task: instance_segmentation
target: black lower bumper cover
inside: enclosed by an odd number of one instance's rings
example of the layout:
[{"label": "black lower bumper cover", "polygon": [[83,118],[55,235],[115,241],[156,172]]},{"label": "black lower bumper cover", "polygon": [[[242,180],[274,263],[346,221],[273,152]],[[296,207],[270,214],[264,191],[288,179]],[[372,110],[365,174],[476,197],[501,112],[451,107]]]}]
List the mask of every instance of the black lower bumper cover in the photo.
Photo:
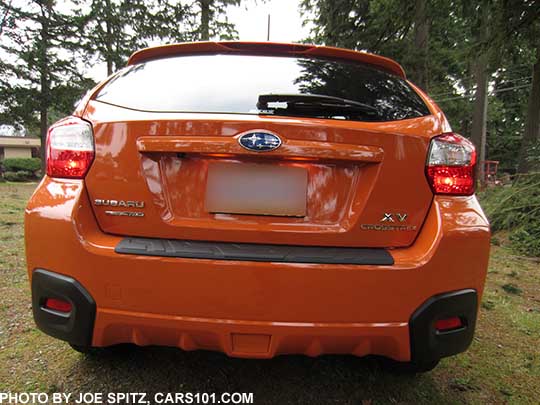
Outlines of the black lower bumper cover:
[{"label": "black lower bumper cover", "polygon": [[[38,269],[33,272],[32,281],[32,304],[35,323],[42,331],[54,337],[78,346],[90,346],[91,344],[96,311],[96,305],[94,300],[91,296],[75,279],[45,270]],[[72,305],[71,313],[67,314],[45,308],[44,306],[46,298],[55,298],[69,301]]]},{"label": "black lower bumper cover", "polygon": [[[478,305],[478,300],[476,291],[472,289],[467,289],[433,296],[429,299],[415,311],[410,320],[411,359],[416,362],[428,362],[463,352],[470,346],[474,334]],[[435,322],[440,319],[450,318],[451,317],[459,317],[464,325],[460,328],[443,332],[435,330]]]}]

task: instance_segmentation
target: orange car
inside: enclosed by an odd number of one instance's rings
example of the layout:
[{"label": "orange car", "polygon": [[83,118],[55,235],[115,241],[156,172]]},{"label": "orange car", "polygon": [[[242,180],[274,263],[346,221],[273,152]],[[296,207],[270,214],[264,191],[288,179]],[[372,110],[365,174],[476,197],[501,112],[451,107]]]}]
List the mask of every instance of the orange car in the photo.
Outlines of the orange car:
[{"label": "orange car", "polygon": [[474,195],[475,149],[469,141],[453,132],[441,110],[418,88],[406,80],[404,71],[395,61],[379,56],[332,47],[292,44],[232,42],[202,42],[150,48],[134,53],[125,67],[91,90],[72,115],[49,128],[47,144],[47,173],[28,203],[25,220],[26,250],[35,322],[40,329],[82,351],[124,343],[222,351],[234,357],[265,358],[291,353],[312,356],[331,353],[386,356],[410,371],[428,371],[443,357],[465,351],[472,340],[488,262],[490,227]]}]

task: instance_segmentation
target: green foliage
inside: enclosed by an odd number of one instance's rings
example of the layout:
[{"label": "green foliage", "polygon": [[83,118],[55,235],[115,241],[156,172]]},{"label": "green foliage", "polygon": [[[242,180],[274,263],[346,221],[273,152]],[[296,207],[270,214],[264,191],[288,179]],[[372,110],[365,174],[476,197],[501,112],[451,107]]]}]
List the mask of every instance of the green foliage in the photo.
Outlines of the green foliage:
[{"label": "green foliage", "polygon": [[2,161],[4,170],[8,172],[13,172],[24,171],[28,172],[33,173],[41,168],[41,160],[38,158],[7,158]]},{"label": "green foliage", "polygon": [[493,231],[509,231],[509,239],[513,248],[518,252],[528,255],[540,257],[540,173],[518,176],[513,184],[508,186],[490,188],[479,195],[484,210],[490,221]]},{"label": "green foliage", "polygon": [[502,285],[502,289],[509,294],[520,295],[522,294],[522,289],[515,285],[516,284],[509,283],[507,284]]},{"label": "green foliage", "polygon": [[131,54],[135,51],[149,46],[158,40],[162,43],[169,43],[216,39],[225,40],[235,39],[238,35],[233,25],[228,21],[226,13],[228,5],[239,6],[243,0],[197,0],[189,3],[169,0],[78,0],[77,14],[81,14],[81,48],[83,52],[107,63],[107,75],[123,67]]},{"label": "green foliage", "polygon": [[[365,0],[361,1],[347,0],[302,0],[301,9],[307,21],[311,22],[313,26],[311,39],[313,42],[372,52],[393,58],[401,63],[413,81],[417,81],[420,71],[427,73],[426,89],[435,94],[453,93],[456,78],[465,74],[468,68],[465,57],[468,50],[467,44],[471,39],[467,37],[468,23],[459,1],[425,0],[426,15],[419,20],[415,13],[418,2],[398,0]],[[425,22],[429,27],[429,39],[424,50],[420,49],[415,34],[415,24]]]},{"label": "green foliage", "polygon": [[489,99],[488,118],[488,151],[489,160],[500,161],[499,170],[510,173],[514,173],[518,165],[521,142],[525,128],[527,104],[529,96],[528,91],[530,84],[530,70],[534,60],[534,53],[516,38],[514,49],[508,50],[504,62],[495,73],[492,86],[494,93]]},{"label": "green foliage", "polygon": [[[175,0],[74,0],[62,3],[52,0],[30,0],[26,2],[0,2],[0,106],[0,124],[21,125],[33,133],[41,133],[41,138],[45,137],[46,129],[56,118],[68,115],[73,111],[74,105],[94,83],[85,73],[98,62],[106,62],[108,75],[124,66],[130,54],[142,48],[159,43],[193,41],[201,39],[204,31],[210,38],[233,39],[237,36],[234,26],[227,20],[226,11],[228,6],[241,4],[243,0],[196,0],[188,3]],[[202,12],[203,5],[207,11],[203,30]]]},{"label": "green foliage", "polygon": [[538,142],[531,146],[531,147],[528,153],[527,159],[530,166],[532,170],[539,171],[540,171],[540,139]]},{"label": "green foliage", "polygon": [[238,35],[233,24],[228,21],[227,14],[227,6],[240,6],[243,0],[197,0],[194,7],[189,10],[190,18],[190,23],[193,28],[192,33],[192,39],[204,41],[213,38],[218,38],[221,40],[230,40],[237,39]]},{"label": "green foliage", "polygon": [[25,182],[31,180],[35,177],[32,172],[22,170],[20,171],[15,171],[17,172],[10,171],[6,171],[3,175],[4,180],[12,182]]},{"label": "green foliage", "polygon": [[[411,80],[425,89],[441,107],[454,130],[470,137],[472,130],[471,122],[476,84],[474,69],[480,55],[485,54],[488,61],[489,91],[486,159],[500,161],[500,170],[514,173],[521,158],[519,151],[526,125],[527,103],[531,89],[531,72],[535,51],[540,45],[537,40],[540,29],[540,2],[533,0],[417,0],[413,1],[395,0],[301,0],[301,8],[305,21],[312,26],[310,42],[326,44],[367,51],[393,58],[402,64]],[[482,36],[481,14],[482,10],[487,10],[488,32]],[[428,41],[422,41],[422,26],[428,27],[424,37]]]},{"label": "green foliage", "polygon": [[530,254],[536,256],[540,256],[540,221],[534,221],[532,224],[518,228],[510,235],[510,239],[514,246],[516,250],[522,253],[526,254]]},{"label": "green foliage", "polygon": [[0,123],[19,124],[31,129],[39,128],[41,139],[45,138],[47,125],[49,124],[48,113],[53,110],[62,111],[64,116],[72,112],[74,103],[83,93],[82,87],[89,85],[88,80],[83,77],[82,70],[78,61],[80,46],[80,18],[70,10],[59,7],[54,0],[34,0],[26,2],[6,2],[2,9],[4,18],[0,43],[0,52],[4,55],[0,67]]},{"label": "green foliage", "polygon": [[101,61],[106,62],[108,75],[124,66],[129,56],[135,51],[149,46],[153,40],[181,42],[192,39],[187,28],[190,6],[177,2],[157,0],[96,0],[84,1],[80,0],[77,13],[81,15],[81,41],[80,45],[83,52],[90,56],[96,57]]},{"label": "green foliage", "polygon": [[[472,95],[474,91],[474,82],[471,69],[475,57],[472,57],[473,17],[477,13],[468,9],[473,6],[461,1],[426,0],[422,1],[384,0],[365,0],[361,1],[345,0],[302,0],[301,7],[305,17],[313,26],[311,40],[314,42],[368,51],[390,57],[402,64],[410,79],[432,95],[435,100],[440,102],[453,128],[465,135],[470,135],[470,122],[472,110]],[[421,42],[417,26],[428,25],[427,41]],[[419,4],[423,4],[425,11],[424,15],[417,14]]]}]

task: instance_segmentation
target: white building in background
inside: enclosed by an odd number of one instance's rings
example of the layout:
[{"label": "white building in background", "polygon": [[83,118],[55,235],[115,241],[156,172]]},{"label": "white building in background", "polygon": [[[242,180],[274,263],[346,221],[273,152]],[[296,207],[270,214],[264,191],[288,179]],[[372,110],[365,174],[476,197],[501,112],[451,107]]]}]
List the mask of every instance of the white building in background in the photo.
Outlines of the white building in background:
[{"label": "white building in background", "polygon": [[39,138],[14,136],[0,136],[0,160],[7,158],[25,158],[38,157],[41,144],[41,140]]}]

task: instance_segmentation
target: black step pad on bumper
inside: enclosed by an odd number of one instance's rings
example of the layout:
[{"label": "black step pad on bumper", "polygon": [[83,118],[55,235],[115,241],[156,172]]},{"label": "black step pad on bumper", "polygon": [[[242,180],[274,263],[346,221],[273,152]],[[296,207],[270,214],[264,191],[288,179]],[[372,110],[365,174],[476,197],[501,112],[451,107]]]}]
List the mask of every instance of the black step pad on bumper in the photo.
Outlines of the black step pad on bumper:
[{"label": "black step pad on bumper", "polygon": [[312,263],[319,264],[346,264],[369,265],[392,265],[395,261],[386,249],[376,248],[321,247],[236,243],[211,242],[159,239],[129,237],[123,239],[115,248],[116,253],[137,255],[222,260],[254,261],[261,262]]}]

